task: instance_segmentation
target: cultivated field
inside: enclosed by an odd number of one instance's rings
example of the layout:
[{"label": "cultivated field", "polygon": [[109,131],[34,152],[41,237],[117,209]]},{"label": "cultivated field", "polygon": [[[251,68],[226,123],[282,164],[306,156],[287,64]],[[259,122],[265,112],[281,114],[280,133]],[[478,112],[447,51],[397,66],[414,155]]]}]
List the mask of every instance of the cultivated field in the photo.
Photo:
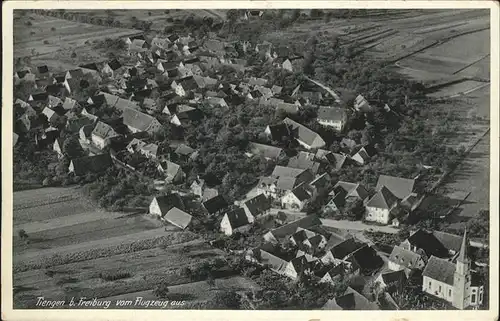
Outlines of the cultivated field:
[{"label": "cultivated field", "polygon": [[[138,293],[146,293],[152,298],[152,289],[162,281],[180,287],[170,289],[171,293],[186,293],[186,300],[200,303],[209,299],[217,289],[233,289],[250,288],[254,285],[243,277],[235,277],[216,281],[215,285],[208,291],[206,282],[199,282],[189,285],[190,280],[181,275],[181,269],[208,260],[225,257],[224,251],[212,248],[195,234],[188,231],[182,231],[172,226],[165,226],[159,221],[144,214],[103,212],[81,196],[81,191],[77,188],[45,188],[14,193],[14,233],[13,246],[14,298],[15,308],[33,308],[38,296],[43,296],[47,299],[64,300],[73,297],[82,297],[104,299],[110,297],[119,297],[134,300]],[[125,275],[118,280],[108,282],[100,273],[116,274],[120,272]],[[21,239],[17,232],[23,228],[28,235],[28,240]],[[203,291],[195,291],[196,287]]]},{"label": "cultivated field", "polygon": [[139,33],[141,31],[130,29],[114,28],[106,26],[99,26],[50,17],[33,14],[29,14],[14,20],[14,58],[21,57],[39,55],[52,53],[61,50],[70,49],[72,50],[77,47],[84,46],[87,41],[91,41],[107,38],[117,38]]}]

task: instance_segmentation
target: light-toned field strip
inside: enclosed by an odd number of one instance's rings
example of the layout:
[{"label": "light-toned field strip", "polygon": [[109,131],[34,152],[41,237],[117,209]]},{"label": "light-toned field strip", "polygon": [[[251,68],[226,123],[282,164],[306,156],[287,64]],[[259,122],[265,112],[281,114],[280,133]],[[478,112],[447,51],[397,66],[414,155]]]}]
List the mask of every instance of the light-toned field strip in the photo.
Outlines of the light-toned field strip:
[{"label": "light-toned field strip", "polygon": [[48,230],[66,227],[79,224],[84,223],[95,221],[103,219],[111,219],[123,217],[127,215],[126,213],[116,212],[108,212],[97,210],[94,211],[81,213],[77,215],[68,216],[63,219],[59,218],[51,219],[37,222],[33,222],[21,224],[15,226],[16,229],[24,229],[28,234]]},{"label": "light-toned field strip", "polygon": [[167,233],[164,228],[158,228],[141,232],[104,239],[103,239],[60,247],[56,249],[27,251],[21,254],[14,256],[14,263],[39,258],[56,254],[60,254],[97,249],[101,249],[116,245],[130,243],[141,240],[151,239],[169,234]]}]

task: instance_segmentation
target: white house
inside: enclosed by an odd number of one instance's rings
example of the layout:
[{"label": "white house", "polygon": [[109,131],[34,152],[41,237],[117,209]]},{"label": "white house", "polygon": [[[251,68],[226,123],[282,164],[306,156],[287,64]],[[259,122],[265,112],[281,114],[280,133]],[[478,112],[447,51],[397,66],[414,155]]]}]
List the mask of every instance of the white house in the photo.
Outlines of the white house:
[{"label": "white house", "polygon": [[321,106],[318,110],[317,120],[320,124],[324,126],[331,127],[338,131],[342,131],[346,125],[347,119],[347,114],[345,109],[336,107],[329,107]]},{"label": "white house", "polygon": [[229,236],[236,232],[244,232],[250,229],[251,225],[254,221],[254,217],[247,214],[243,208],[238,208],[225,214],[220,224],[220,231]]},{"label": "white house", "polygon": [[399,203],[398,198],[393,194],[383,185],[372,198],[367,201],[365,205],[366,211],[366,220],[383,224],[389,224],[392,215]]},{"label": "white house", "polygon": [[312,193],[306,189],[305,183],[288,192],[281,198],[281,203],[283,207],[291,210],[302,211],[307,203],[312,197]]}]

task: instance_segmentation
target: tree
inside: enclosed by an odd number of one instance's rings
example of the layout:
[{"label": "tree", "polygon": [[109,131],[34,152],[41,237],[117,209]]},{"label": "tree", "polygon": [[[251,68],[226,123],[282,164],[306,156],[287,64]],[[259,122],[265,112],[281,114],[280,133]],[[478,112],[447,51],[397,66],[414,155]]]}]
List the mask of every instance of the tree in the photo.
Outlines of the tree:
[{"label": "tree", "polygon": [[20,229],[18,232],[18,236],[23,240],[24,240],[28,239],[28,235],[24,229]]},{"label": "tree", "polygon": [[345,212],[349,220],[360,220],[362,219],[365,212],[365,208],[363,204],[363,201],[358,199],[354,202],[349,204]]},{"label": "tree", "polygon": [[64,140],[63,147],[62,145],[63,152],[69,159],[81,157],[85,155],[84,151],[79,142],[77,136],[70,136]]},{"label": "tree", "polygon": [[168,284],[164,283],[160,283],[153,291],[153,293],[156,297],[161,298],[166,298],[169,292],[169,289]]},{"label": "tree", "polygon": [[212,300],[212,308],[217,309],[231,309],[236,310],[240,308],[241,304],[241,298],[239,294],[234,291],[224,291],[222,292],[217,292],[215,296]]}]

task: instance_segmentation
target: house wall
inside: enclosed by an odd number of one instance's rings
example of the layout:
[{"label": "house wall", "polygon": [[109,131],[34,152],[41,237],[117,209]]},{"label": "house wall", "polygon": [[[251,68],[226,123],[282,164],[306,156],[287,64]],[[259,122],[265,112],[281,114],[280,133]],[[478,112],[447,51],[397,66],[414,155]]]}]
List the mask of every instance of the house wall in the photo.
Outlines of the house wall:
[{"label": "house wall", "polygon": [[91,136],[91,137],[93,144],[99,148],[100,149],[104,149],[110,143],[108,139],[105,139],[96,135],[93,132]]},{"label": "house wall", "polygon": [[149,207],[149,213],[155,215],[157,215],[161,217],[162,215],[161,211],[158,205],[156,198],[154,198]]},{"label": "house wall", "polygon": [[356,154],[351,157],[352,161],[353,160],[357,163],[362,165],[365,164],[365,160],[358,154]]},{"label": "house wall", "polygon": [[377,222],[383,224],[388,224],[389,222],[389,210],[366,206],[366,220],[368,221]]},{"label": "house wall", "polygon": [[295,195],[291,192],[289,192],[282,198],[281,203],[283,207],[291,210],[300,211],[304,208],[305,202],[303,202],[297,199]]},{"label": "house wall", "polygon": [[231,225],[227,216],[227,213],[223,218],[221,222],[220,229],[224,234],[229,236],[233,234],[233,231]]},{"label": "house wall", "polygon": [[171,119],[170,122],[175,125],[177,126],[181,126],[182,125],[178,117],[176,116],[178,115],[174,115]]},{"label": "house wall", "polygon": [[394,262],[389,260],[388,263],[388,268],[393,271],[398,271],[404,269],[404,267]]},{"label": "house wall", "polygon": [[267,233],[263,236],[263,237],[265,241],[272,243],[277,243],[277,240],[272,233],[273,232],[269,232]]},{"label": "house wall", "polygon": [[289,262],[285,268],[284,273],[287,276],[294,280],[296,280],[298,276],[297,272],[295,270],[294,265]]},{"label": "house wall", "polygon": [[71,161],[69,166],[68,168],[68,172],[70,173],[74,172],[74,165],[72,161]]},{"label": "house wall", "polygon": [[477,287],[471,287],[469,288],[470,292],[470,305],[476,307],[480,306],[483,304],[484,294],[484,286],[481,286]]},{"label": "house wall", "polygon": [[344,123],[343,121],[334,121],[318,120],[319,124],[330,127],[334,128],[336,130],[340,131],[343,129]]},{"label": "house wall", "polygon": [[453,286],[447,284],[430,278],[424,275],[423,279],[422,290],[432,295],[445,300],[452,303],[453,299],[454,291]]},{"label": "house wall", "polygon": [[186,95],[186,93],[182,86],[183,85],[178,85],[175,87],[175,91],[177,95],[182,97]]}]

